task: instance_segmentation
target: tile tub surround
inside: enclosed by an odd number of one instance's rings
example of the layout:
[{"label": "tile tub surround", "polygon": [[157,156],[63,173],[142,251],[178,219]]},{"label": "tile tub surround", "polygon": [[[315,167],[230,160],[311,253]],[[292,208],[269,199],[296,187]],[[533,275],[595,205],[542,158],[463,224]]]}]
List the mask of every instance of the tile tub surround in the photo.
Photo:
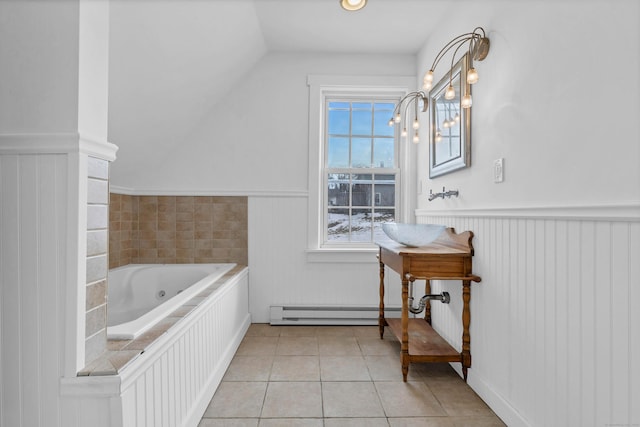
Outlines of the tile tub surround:
[{"label": "tile tub surround", "polygon": [[242,265],[238,265],[231,270],[213,284],[188,301],[168,316],[139,337],[133,340],[107,340],[106,349],[101,355],[86,366],[78,374],[78,376],[95,376],[116,375],[130,362],[143,352],[174,325],[180,321],[192,311],[222,284],[232,279],[247,266]]},{"label": "tile tub surround", "polygon": [[237,196],[136,196],[111,193],[109,224],[110,228],[109,241],[109,269],[129,264],[148,263],[222,263],[231,262],[246,265],[248,261],[247,228],[247,197]]},{"label": "tile tub surround", "polygon": [[480,426],[488,427],[505,425],[457,374],[448,364],[414,364],[410,370],[408,382],[403,383],[399,356],[399,342],[388,334],[380,341],[377,326],[271,326],[267,324],[252,324],[238,349],[198,427],[230,425],[255,426],[282,426],[286,425],[307,426],[440,426],[445,427]]},{"label": "tile tub surround", "polygon": [[108,184],[109,174],[109,161],[88,156],[87,163],[87,208],[86,285],[85,325],[85,362],[89,363],[100,355],[106,348],[106,310],[107,306],[106,295],[108,236],[108,221],[107,217],[109,198]]}]

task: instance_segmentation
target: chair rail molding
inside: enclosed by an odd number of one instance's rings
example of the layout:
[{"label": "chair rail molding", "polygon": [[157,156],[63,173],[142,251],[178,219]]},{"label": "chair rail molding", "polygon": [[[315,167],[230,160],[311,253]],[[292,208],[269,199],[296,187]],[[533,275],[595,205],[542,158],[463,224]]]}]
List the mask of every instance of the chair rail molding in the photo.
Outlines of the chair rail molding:
[{"label": "chair rail molding", "polygon": [[627,202],[584,205],[528,206],[472,208],[438,209],[419,209],[415,210],[416,217],[444,216],[459,217],[469,217],[484,218],[488,217],[505,218],[524,218],[547,219],[619,221],[640,221],[640,200]]}]

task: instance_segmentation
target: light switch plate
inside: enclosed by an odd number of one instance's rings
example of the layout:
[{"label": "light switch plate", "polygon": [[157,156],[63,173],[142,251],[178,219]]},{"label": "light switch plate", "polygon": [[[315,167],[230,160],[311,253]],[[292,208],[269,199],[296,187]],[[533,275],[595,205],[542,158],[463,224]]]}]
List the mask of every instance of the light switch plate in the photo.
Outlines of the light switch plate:
[{"label": "light switch plate", "polygon": [[494,182],[496,183],[500,183],[504,181],[504,160],[505,159],[501,158],[500,159],[496,159],[494,162]]}]

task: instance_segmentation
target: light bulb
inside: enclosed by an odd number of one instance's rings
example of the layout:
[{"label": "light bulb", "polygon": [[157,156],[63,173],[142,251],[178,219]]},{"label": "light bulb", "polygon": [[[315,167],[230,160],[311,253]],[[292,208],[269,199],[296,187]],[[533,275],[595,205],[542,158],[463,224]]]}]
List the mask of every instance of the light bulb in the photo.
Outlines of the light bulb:
[{"label": "light bulb", "polygon": [[394,120],[395,119],[391,118],[388,123],[388,126],[392,127],[394,124]]},{"label": "light bulb", "polygon": [[461,107],[464,108],[470,108],[472,105],[472,99],[471,95],[467,93],[467,94],[464,95],[461,101]]},{"label": "light bulb", "polygon": [[460,120],[460,115],[458,114],[456,114],[455,118],[454,116],[454,120],[457,124]]},{"label": "light bulb", "polygon": [[433,72],[434,71],[430,70],[426,72],[423,78],[423,89],[428,90],[432,89],[433,81]]},{"label": "light bulb", "polygon": [[394,120],[395,123],[400,123],[401,119],[401,116],[399,112],[395,115]]},{"label": "light bulb", "polygon": [[451,100],[455,98],[455,91],[454,87],[450,84],[447,88],[445,92],[444,98],[448,100]]},{"label": "light bulb", "polygon": [[449,121],[445,119],[442,124],[443,127],[445,128],[449,128],[450,124],[449,126]]},{"label": "light bulb", "polygon": [[426,72],[423,78],[423,85],[425,85],[429,84],[429,89],[432,85],[434,77],[433,74],[433,70],[430,70]]},{"label": "light bulb", "polygon": [[401,137],[406,138],[408,134],[406,127],[401,131]]},{"label": "light bulb", "polygon": [[454,127],[456,123],[456,122],[452,117],[449,121],[449,127]]},{"label": "light bulb", "polygon": [[413,137],[412,142],[415,144],[419,143],[419,135],[417,131],[416,131]]},{"label": "light bulb", "polygon": [[366,4],[367,0],[341,0],[340,3],[343,8],[348,11],[356,11],[362,9]]},{"label": "light bulb", "polygon": [[420,125],[418,119],[416,118],[413,123],[412,128],[416,130],[419,129]]},{"label": "light bulb", "polygon": [[440,142],[442,139],[442,135],[440,130],[438,129],[436,132],[435,136],[435,140],[436,142]]},{"label": "light bulb", "polygon": [[471,84],[475,84],[478,80],[479,79],[478,74],[475,68],[472,68],[468,70],[467,75],[467,83]]}]

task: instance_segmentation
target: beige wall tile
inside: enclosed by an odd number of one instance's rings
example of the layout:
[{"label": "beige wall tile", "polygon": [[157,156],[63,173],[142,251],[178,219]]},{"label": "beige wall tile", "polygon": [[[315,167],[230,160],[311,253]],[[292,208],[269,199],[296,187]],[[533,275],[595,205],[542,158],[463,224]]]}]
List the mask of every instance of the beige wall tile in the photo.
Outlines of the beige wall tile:
[{"label": "beige wall tile", "polygon": [[108,247],[107,240],[108,242],[108,234],[107,230],[98,230],[94,231],[87,231],[87,255],[90,256],[101,254],[106,254]]},{"label": "beige wall tile", "polygon": [[87,339],[85,343],[85,361],[91,361],[95,359],[103,352],[106,347],[106,343],[107,339],[106,334],[106,328],[95,335]]},{"label": "beige wall tile", "polygon": [[109,238],[109,267],[146,262],[180,263],[203,262],[234,262],[246,265],[247,255],[247,197],[171,196],[135,196],[110,194],[111,202],[109,220],[110,233]]},{"label": "beige wall tile", "polygon": [[90,283],[98,281],[103,279],[107,277],[107,255],[98,255],[100,256],[89,257],[87,258],[86,271],[86,283]]},{"label": "beige wall tile", "polygon": [[107,288],[106,285],[107,284],[106,280],[103,280],[87,286],[86,291],[86,310],[88,311],[106,303]]},{"label": "beige wall tile", "polygon": [[108,186],[108,182],[104,180],[99,179],[89,178],[88,183],[87,202],[91,204],[108,204],[109,199]]},{"label": "beige wall tile", "polygon": [[98,229],[107,228],[108,224],[108,205],[89,205],[87,208],[87,229],[90,230]]},{"label": "beige wall tile", "polygon": [[108,179],[109,173],[109,161],[92,157],[88,157],[87,162],[87,168],[88,176],[93,178]]},{"label": "beige wall tile", "polygon": [[86,313],[85,337],[89,337],[93,335],[97,332],[105,328],[106,328],[106,304],[104,304],[91,310]]}]

